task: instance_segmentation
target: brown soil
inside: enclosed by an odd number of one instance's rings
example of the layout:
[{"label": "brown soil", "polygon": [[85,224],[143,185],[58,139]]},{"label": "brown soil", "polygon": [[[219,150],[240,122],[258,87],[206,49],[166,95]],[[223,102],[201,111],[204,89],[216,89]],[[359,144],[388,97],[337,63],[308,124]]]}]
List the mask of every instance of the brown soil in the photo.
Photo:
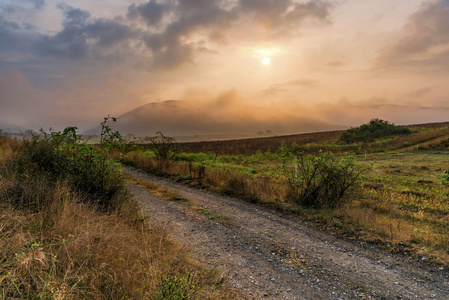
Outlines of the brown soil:
[{"label": "brown soil", "polygon": [[154,221],[167,226],[180,243],[190,248],[197,259],[212,267],[223,271],[225,280],[229,286],[239,291],[249,299],[449,299],[449,275],[447,267],[430,266],[423,262],[406,262],[404,257],[385,252],[368,245],[347,240],[314,228],[292,216],[288,216],[242,200],[192,188],[127,167],[126,172],[139,179],[155,184],[160,188],[176,194],[189,201],[168,201],[136,185],[129,184],[129,188]]}]

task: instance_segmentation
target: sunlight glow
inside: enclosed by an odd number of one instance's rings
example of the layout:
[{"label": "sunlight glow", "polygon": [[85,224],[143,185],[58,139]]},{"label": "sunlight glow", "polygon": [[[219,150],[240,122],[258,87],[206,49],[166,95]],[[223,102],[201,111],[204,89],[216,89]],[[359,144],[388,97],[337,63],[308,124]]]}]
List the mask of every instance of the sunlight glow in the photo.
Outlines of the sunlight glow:
[{"label": "sunlight glow", "polygon": [[259,48],[253,49],[253,56],[256,57],[268,58],[270,57],[277,56],[281,55],[284,51],[282,49],[273,47],[271,48]]},{"label": "sunlight glow", "polygon": [[270,58],[268,57],[264,57],[262,61],[262,64],[266,66],[270,64]]}]

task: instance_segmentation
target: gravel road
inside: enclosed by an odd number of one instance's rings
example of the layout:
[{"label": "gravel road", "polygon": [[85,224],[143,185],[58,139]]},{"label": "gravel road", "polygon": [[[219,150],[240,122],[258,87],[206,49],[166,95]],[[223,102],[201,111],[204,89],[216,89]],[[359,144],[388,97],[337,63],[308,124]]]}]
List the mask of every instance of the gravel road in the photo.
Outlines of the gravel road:
[{"label": "gravel road", "polygon": [[127,166],[124,171],[138,179],[155,184],[160,188],[179,195],[189,201],[168,201],[136,185],[129,184],[129,189],[155,222],[168,226],[174,238],[180,243],[189,247],[197,259],[212,267],[216,267],[223,271],[227,284],[238,290],[249,299],[449,299],[449,269],[427,266],[423,263],[415,263],[406,262],[403,257],[383,252],[372,247],[346,240],[316,229],[290,216],[238,199],[219,195],[150,175]]}]

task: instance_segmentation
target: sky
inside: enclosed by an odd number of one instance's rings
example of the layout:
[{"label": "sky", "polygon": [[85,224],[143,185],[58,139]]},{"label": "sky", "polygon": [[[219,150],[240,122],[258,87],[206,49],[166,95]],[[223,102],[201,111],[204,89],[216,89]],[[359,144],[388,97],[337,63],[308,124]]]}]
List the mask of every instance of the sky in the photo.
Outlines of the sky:
[{"label": "sky", "polygon": [[[295,119],[307,118],[335,126],[356,126],[375,118],[381,118],[397,124],[411,124],[448,121],[449,106],[449,0],[149,0],[0,0],[0,122],[29,128],[77,126],[82,130],[100,122],[107,115],[118,116],[144,104],[169,100],[181,100],[206,113],[232,121],[234,115],[241,119],[261,118],[253,112],[268,116],[285,115]],[[185,124],[186,134],[191,134],[189,124]],[[291,128],[299,133],[302,128]]]}]

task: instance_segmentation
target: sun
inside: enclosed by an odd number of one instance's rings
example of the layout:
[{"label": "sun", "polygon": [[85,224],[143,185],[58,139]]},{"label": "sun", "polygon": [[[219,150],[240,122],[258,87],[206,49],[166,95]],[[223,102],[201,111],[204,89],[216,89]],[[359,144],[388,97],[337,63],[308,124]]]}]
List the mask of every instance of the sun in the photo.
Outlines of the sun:
[{"label": "sun", "polygon": [[266,66],[270,64],[270,58],[268,57],[264,57],[262,60],[262,64]]}]

